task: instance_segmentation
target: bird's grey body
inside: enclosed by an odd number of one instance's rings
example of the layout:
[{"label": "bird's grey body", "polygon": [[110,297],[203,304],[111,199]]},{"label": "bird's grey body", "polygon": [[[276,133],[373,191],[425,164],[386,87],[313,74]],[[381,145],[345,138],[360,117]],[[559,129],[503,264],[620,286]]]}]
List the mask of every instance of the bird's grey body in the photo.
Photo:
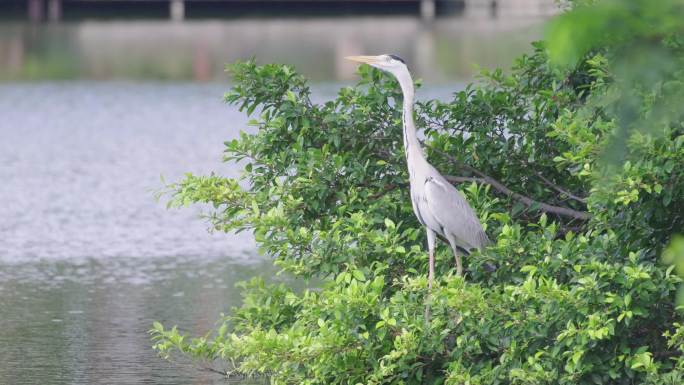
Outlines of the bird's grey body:
[{"label": "bird's grey body", "polygon": [[462,264],[459,250],[469,251],[473,249],[481,249],[490,243],[477,216],[461,193],[452,185],[426,160],[417,137],[413,116],[414,87],[409,71],[402,60],[393,55],[349,57],[349,59],[366,63],[390,73],[396,77],[401,87],[403,95],[403,131],[404,145],[409,175],[411,200],[414,212],[419,222],[426,228],[429,253],[429,284],[431,288],[434,275],[434,251],[436,236],[439,235],[448,241],[455,255],[458,275],[462,275]]}]

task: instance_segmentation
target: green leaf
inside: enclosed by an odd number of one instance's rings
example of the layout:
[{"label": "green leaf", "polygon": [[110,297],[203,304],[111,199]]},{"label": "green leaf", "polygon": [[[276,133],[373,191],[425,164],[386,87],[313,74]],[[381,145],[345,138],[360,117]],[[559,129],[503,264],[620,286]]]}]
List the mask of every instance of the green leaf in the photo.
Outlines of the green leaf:
[{"label": "green leaf", "polygon": [[366,278],[362,271],[358,270],[353,270],[352,273],[353,276],[357,281],[364,282],[366,281]]}]

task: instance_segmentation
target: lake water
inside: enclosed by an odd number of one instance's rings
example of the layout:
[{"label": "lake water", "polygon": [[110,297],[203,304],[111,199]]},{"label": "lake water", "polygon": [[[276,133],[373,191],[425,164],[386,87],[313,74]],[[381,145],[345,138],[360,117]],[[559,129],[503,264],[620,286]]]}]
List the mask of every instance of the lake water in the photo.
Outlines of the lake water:
[{"label": "lake water", "polygon": [[[0,344],[0,384],[205,384],[226,383],[221,376],[194,368],[186,362],[167,363],[155,356],[147,333],[154,319],[198,336],[210,330],[221,313],[240,303],[234,283],[260,274],[269,280],[289,280],[277,272],[267,257],[257,254],[252,236],[209,233],[197,207],[170,211],[152,195],[163,186],[160,176],[175,182],[186,172],[237,176],[237,167],[220,162],[224,141],[236,137],[248,118],[220,101],[229,84],[223,82],[219,63],[255,54],[267,61],[291,62],[316,81],[314,89],[318,100],[332,97],[343,80],[353,78],[353,69],[340,62],[340,57],[352,53],[400,52],[429,84],[418,92],[420,98],[445,98],[473,77],[469,61],[508,66],[518,48],[502,47],[500,41],[532,40],[535,22],[526,19],[515,24],[492,21],[492,27],[480,26],[478,32],[467,32],[471,21],[440,22],[428,28],[409,18],[385,18],[377,32],[367,20],[260,20],[254,25],[239,20],[183,23],[151,22],[89,22],[35,26],[14,22],[0,23],[0,78],[10,82],[0,83]],[[140,80],[167,78],[167,82]],[[521,31],[511,40],[511,31]]]},{"label": "lake water", "polygon": [[179,179],[184,172],[205,173],[212,171],[234,177],[236,169],[220,162],[223,141],[234,137],[246,118],[220,102],[225,85],[157,84],[77,82],[69,83],[14,84],[0,86],[0,180],[4,181],[0,193],[0,384],[125,384],[153,383],[166,384],[207,383],[221,380],[220,376],[162,362],[151,349],[147,331],[155,319],[198,335],[210,329],[221,313],[240,302],[234,283],[259,274],[271,277],[276,273],[268,259],[257,255],[252,237],[245,233],[239,235],[209,234],[198,209],[167,210],[153,198],[153,192],[161,188],[160,174],[171,181]]}]

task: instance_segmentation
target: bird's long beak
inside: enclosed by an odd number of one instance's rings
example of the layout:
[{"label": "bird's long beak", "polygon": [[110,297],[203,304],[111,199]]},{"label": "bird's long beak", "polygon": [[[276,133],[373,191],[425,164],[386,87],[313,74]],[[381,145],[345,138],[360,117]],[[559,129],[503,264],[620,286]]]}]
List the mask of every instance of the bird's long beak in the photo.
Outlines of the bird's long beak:
[{"label": "bird's long beak", "polygon": [[345,59],[358,62],[365,63],[371,65],[377,64],[380,60],[380,56],[346,56]]}]

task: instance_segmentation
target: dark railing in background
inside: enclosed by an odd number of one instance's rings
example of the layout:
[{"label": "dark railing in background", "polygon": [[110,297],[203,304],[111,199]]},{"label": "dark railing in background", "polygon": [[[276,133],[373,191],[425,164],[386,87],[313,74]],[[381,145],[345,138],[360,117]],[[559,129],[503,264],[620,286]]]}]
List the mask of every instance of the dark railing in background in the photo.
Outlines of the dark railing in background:
[{"label": "dark railing in background", "polygon": [[12,10],[15,15],[21,15],[33,22],[58,21],[65,19],[84,17],[112,17],[123,12],[129,17],[143,17],[168,18],[172,20],[182,20],[188,18],[219,17],[237,17],[246,14],[254,15],[313,14],[327,13],[332,14],[415,14],[428,21],[440,15],[475,9],[484,14],[495,14],[501,9],[507,14],[544,14],[553,13],[555,6],[554,0],[5,0],[0,3],[0,13],[4,10]]},{"label": "dark railing in background", "polygon": [[280,13],[290,8],[293,13],[325,12],[330,13],[377,13],[381,8],[386,13],[419,13],[422,17],[430,19],[436,16],[436,1],[442,3],[451,10],[462,8],[464,3],[469,0],[15,0],[14,9],[15,15],[20,3],[24,3],[26,17],[33,22],[50,21],[58,21],[71,16],[81,14],[85,8],[89,16],[101,16],[106,17],[123,11],[132,16],[153,17],[166,17],[173,20],[211,16],[212,9],[218,11],[220,16],[232,16],[230,11],[235,11],[235,16],[260,8],[267,14]]}]

